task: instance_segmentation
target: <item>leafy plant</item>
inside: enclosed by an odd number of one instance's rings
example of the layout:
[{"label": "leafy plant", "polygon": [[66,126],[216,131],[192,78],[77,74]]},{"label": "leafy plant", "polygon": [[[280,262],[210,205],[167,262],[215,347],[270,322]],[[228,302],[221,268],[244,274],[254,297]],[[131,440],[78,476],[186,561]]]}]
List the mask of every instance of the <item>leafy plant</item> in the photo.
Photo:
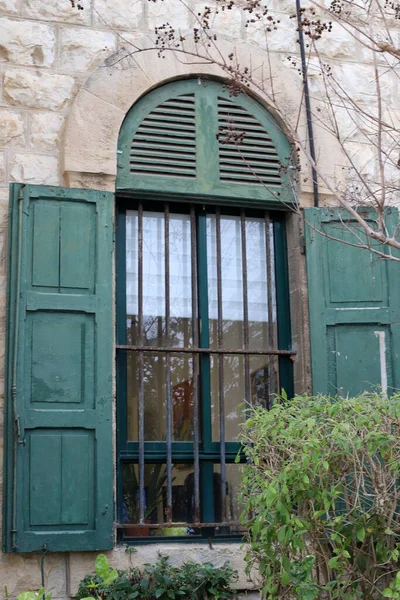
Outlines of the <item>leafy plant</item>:
[{"label": "leafy plant", "polygon": [[[51,600],[52,594],[50,593],[46,593],[44,588],[41,588],[37,591],[29,591],[23,592],[18,595],[17,594],[16,600]],[[8,597],[8,593],[6,591],[6,598]]]},{"label": "leafy plant", "polygon": [[[135,469],[136,464],[125,464],[123,472],[124,501],[129,520],[134,523],[139,523],[139,505],[138,501],[139,485]],[[167,478],[167,474],[165,465],[158,463],[151,466],[150,483],[146,491],[145,520],[150,520],[153,516],[162,497],[162,490]]]},{"label": "leafy plant", "polygon": [[154,565],[146,564],[142,572],[137,569],[118,571],[111,569],[105,556],[100,554],[96,560],[96,574],[86,576],[80,583],[77,595],[77,600],[134,600],[138,597],[142,600],[179,600],[189,597],[193,600],[204,600],[208,599],[223,600],[231,598],[235,593],[230,586],[233,581],[237,579],[237,574],[228,562],[222,567],[215,567],[209,563],[201,564],[189,562],[177,567],[171,565],[167,557],[161,557]]},{"label": "leafy plant", "polygon": [[304,600],[320,598],[348,600],[382,597],[383,588],[387,597],[398,598],[397,579],[387,588],[388,582],[397,571],[400,552],[400,485],[400,438],[399,434],[400,394],[388,399],[376,394],[365,394],[355,398],[299,397],[289,402],[282,400],[269,411],[258,407],[254,409],[246,424],[243,440],[249,462],[245,468],[242,483],[245,512],[242,517],[248,528],[249,547],[247,558],[249,567],[256,563],[263,581],[263,596],[270,600],[289,597]]},{"label": "leafy plant", "polygon": [[389,587],[383,590],[383,596],[387,598],[391,598],[396,600],[400,600],[400,571],[399,571],[391,582],[390,581]]}]

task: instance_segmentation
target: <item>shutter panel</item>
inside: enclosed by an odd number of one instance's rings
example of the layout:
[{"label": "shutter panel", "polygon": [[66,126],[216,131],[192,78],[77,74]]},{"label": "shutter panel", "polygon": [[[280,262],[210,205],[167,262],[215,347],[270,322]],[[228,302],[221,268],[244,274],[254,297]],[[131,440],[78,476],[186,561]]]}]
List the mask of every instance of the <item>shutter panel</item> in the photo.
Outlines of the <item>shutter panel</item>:
[{"label": "shutter panel", "polygon": [[[13,186],[10,211],[11,219],[10,239],[7,379],[6,390],[8,436],[7,453],[8,477],[5,542],[6,550],[22,552],[39,550],[45,545],[49,551],[95,550],[112,548],[113,541],[112,351],[112,193],[27,185]],[[10,468],[15,458],[15,470]]]},{"label": "shutter panel", "polygon": [[[371,252],[325,237],[319,231],[351,243],[359,243],[360,239],[366,242],[366,237],[353,220],[336,209],[305,209],[306,239],[313,388],[313,393],[353,395],[380,387],[389,394],[400,387],[399,369],[400,347],[400,334],[399,315],[400,309],[399,266],[396,262],[379,258]],[[397,209],[390,209],[386,218],[387,226],[393,229],[398,220]]]}]

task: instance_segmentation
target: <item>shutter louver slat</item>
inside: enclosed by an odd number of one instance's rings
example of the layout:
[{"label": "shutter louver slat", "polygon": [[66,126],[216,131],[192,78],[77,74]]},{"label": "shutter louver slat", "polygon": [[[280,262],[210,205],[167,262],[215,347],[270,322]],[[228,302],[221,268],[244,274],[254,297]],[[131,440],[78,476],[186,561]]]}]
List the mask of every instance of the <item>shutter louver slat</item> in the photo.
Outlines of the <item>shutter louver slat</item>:
[{"label": "shutter louver slat", "polygon": [[135,174],[196,178],[196,134],[195,111],[195,94],[188,94],[167,100],[150,112],[139,125],[132,142],[130,152],[130,171]]},{"label": "shutter louver slat", "polygon": [[225,182],[266,185],[277,187],[281,186],[280,165],[280,159],[272,141],[264,127],[244,108],[226,99],[218,97],[218,120],[219,132],[218,136],[219,146],[220,180]]}]

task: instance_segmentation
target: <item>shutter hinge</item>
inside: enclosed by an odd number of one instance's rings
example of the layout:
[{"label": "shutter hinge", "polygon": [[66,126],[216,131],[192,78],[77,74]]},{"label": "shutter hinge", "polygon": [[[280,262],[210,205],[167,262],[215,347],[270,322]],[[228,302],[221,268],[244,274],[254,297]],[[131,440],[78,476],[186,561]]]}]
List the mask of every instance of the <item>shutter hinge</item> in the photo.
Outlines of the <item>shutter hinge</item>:
[{"label": "shutter hinge", "polygon": [[304,255],[306,254],[306,248],[305,237],[304,233],[301,233],[300,236],[299,244],[300,248],[300,253]]},{"label": "shutter hinge", "polygon": [[[21,436],[21,430],[20,419],[18,415],[19,414],[15,414],[15,418],[14,419],[15,425],[16,441],[17,445],[26,445],[26,439],[22,437]],[[11,391],[13,406],[16,407],[17,399],[17,386],[13,384]]]}]

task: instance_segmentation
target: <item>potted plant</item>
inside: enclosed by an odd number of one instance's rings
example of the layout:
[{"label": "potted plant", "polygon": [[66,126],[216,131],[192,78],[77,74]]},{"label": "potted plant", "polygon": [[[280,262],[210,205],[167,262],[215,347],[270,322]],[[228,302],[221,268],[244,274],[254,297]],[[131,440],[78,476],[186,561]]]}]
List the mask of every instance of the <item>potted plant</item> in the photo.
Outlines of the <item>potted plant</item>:
[{"label": "potted plant", "polygon": [[125,464],[123,471],[123,519],[124,523],[132,524],[132,527],[123,529],[127,536],[148,536],[150,528],[147,526],[152,522],[157,522],[157,508],[162,498],[162,490],[167,478],[166,468],[164,464],[159,463],[151,465],[149,483],[145,488],[145,511],[144,516],[145,524],[139,524],[139,484],[137,475],[135,470],[136,464]]}]

